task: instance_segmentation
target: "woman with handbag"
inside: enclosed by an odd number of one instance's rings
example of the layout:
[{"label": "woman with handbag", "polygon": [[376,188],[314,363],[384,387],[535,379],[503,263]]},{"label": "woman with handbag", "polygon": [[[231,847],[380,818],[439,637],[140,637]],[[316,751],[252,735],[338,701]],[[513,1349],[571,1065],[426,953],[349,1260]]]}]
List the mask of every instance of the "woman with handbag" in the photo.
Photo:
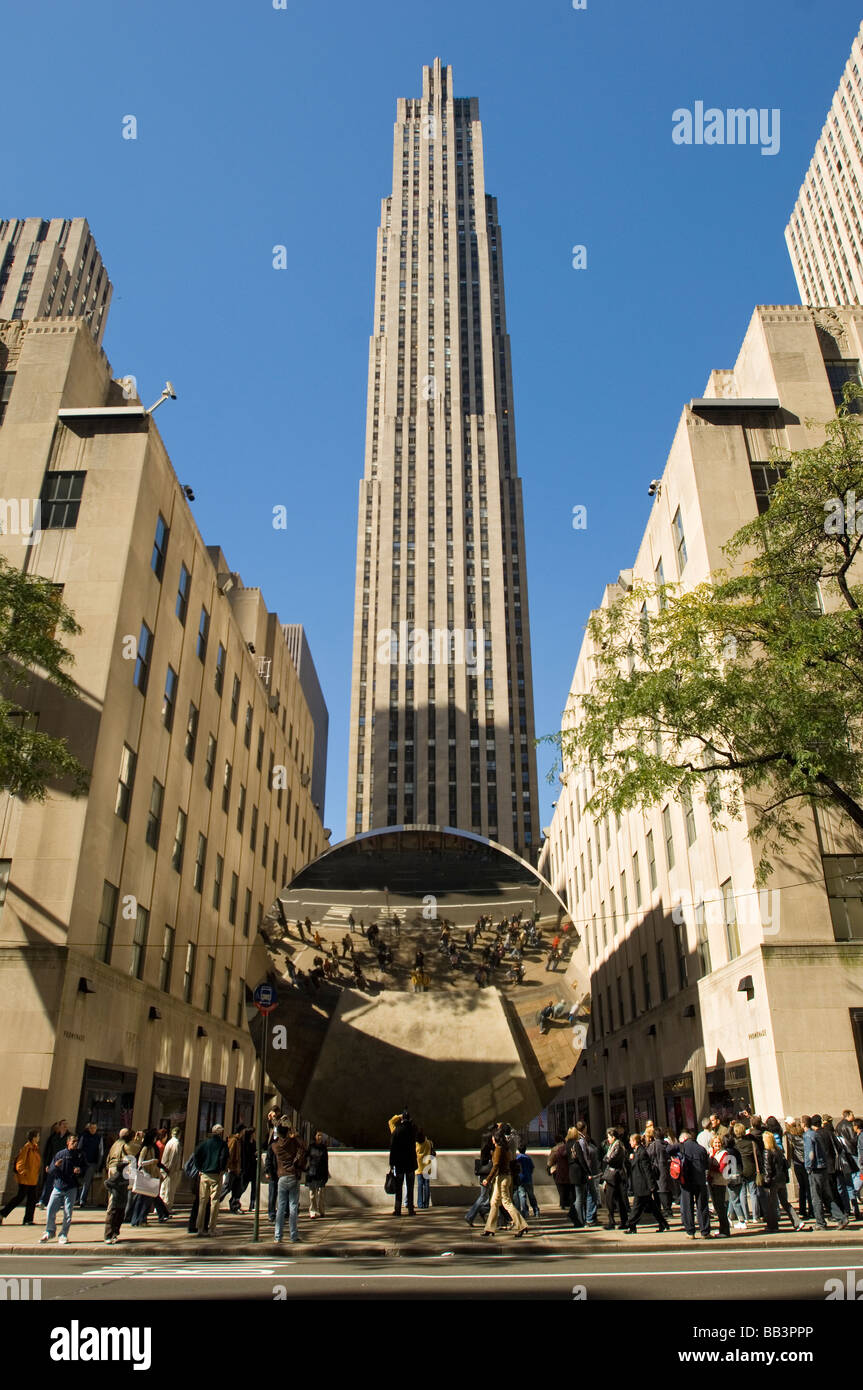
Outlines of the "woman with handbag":
[{"label": "woman with handbag", "polygon": [[145,1226],[150,1209],[155,1205],[160,1224],[170,1219],[170,1213],[159,1195],[162,1177],[165,1171],[160,1164],[155,1145],[156,1133],[155,1129],[149,1129],[143,1134],[142,1144],[137,1157],[137,1168],[131,1190],[134,1195],[130,1211],[129,1226]]},{"label": "woman with handbag", "polygon": [[614,1128],[608,1128],[607,1133],[607,1146],[603,1168],[600,1178],[603,1200],[608,1214],[607,1229],[611,1230],[616,1229],[615,1210],[619,1208],[621,1229],[629,1223],[629,1204],[627,1195],[625,1167],[626,1161],[626,1151]]}]

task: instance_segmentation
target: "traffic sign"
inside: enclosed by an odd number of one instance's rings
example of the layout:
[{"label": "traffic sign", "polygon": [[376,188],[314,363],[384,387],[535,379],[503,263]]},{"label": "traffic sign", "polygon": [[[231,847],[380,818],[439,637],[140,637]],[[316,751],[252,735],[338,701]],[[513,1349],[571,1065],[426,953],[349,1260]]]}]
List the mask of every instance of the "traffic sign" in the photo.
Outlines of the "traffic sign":
[{"label": "traffic sign", "polygon": [[263,1015],[267,1015],[278,1006],[276,987],[269,983],[262,983],[254,989],[253,1000],[255,1006]]}]

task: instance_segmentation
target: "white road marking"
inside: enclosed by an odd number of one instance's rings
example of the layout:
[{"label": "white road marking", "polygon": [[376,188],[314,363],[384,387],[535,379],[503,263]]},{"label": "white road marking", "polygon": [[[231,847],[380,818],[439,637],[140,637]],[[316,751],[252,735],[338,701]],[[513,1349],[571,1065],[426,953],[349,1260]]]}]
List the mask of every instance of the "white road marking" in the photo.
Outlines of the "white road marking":
[{"label": "white road marking", "polygon": [[[353,1280],[359,1284],[376,1280],[436,1280],[440,1282],[455,1280],[507,1280],[589,1278],[642,1278],[646,1275],[639,1271],[613,1271],[592,1273],[583,1268],[554,1274],[526,1272],[522,1273],[485,1271],[466,1274],[410,1272],[366,1272],[352,1276],[342,1273],[304,1273],[285,1271],[245,1273],[243,1277],[248,1279],[264,1277],[279,1280]],[[676,1277],[699,1275],[756,1274],[826,1272],[849,1267],[846,1260],[836,1265],[792,1266],[779,1265],[754,1268],[715,1268],[675,1270],[647,1270],[651,1276]],[[197,1268],[169,1273],[161,1271],[142,1271],[130,1277],[140,1279],[204,1279],[219,1280],[235,1276],[224,1274],[202,1273]],[[107,1275],[109,1271],[85,1271],[76,1275],[50,1275],[45,1278],[68,1281]],[[40,1277],[32,1275],[20,1277]]]}]

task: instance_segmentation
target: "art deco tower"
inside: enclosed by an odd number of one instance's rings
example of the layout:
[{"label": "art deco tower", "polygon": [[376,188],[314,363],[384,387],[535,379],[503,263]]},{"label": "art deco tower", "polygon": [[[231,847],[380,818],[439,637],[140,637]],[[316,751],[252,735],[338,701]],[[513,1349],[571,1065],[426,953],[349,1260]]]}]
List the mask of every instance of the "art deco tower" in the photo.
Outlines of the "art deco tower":
[{"label": "art deco tower", "polygon": [[365,466],[359,500],[347,833],[388,825],[439,824],[475,831],[534,859],[539,834],[528,608],[521,487],[517,472],[509,337],[506,330],[501,236],[495,199],[485,193],[482,135],[476,98],[453,98],[451,69],[438,61],[423,70],[422,99],[399,99],[394,134],[392,195],[383,200],[377,247],[374,335],[370,345]]}]

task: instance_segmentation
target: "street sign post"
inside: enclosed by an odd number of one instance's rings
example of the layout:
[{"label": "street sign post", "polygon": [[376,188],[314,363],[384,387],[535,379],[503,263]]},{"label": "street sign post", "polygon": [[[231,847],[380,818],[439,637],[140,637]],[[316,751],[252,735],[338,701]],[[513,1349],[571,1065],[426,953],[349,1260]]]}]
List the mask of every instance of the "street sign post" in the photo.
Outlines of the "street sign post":
[{"label": "street sign post", "polygon": [[262,1178],[263,1142],[263,1105],[264,1081],[266,1069],[267,1043],[269,1029],[267,1021],[268,1016],[277,1006],[278,1000],[276,987],[268,982],[261,982],[253,992],[253,1003],[261,1014],[263,1025],[263,1043],[259,1062],[256,1109],[257,1115],[257,1154],[256,1193],[253,1236],[255,1242],[259,1241],[259,1232]]}]

